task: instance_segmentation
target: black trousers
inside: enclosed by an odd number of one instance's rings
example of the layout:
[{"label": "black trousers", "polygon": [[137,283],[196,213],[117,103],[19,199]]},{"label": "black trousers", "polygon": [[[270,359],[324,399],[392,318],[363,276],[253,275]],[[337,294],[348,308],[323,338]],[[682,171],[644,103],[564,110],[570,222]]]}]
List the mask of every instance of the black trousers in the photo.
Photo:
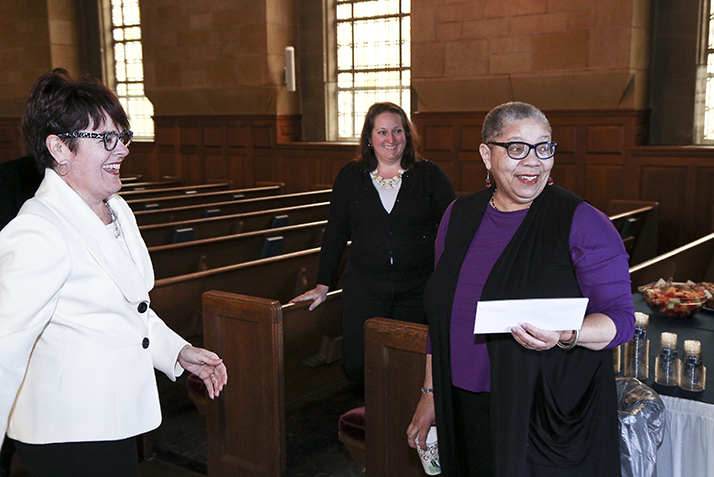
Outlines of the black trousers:
[{"label": "black trousers", "polygon": [[387,318],[416,323],[426,323],[423,305],[423,292],[429,275],[421,275],[408,280],[395,280],[388,274],[380,276],[349,265],[342,278],[343,341],[342,346],[343,367],[349,379],[359,385],[364,386],[364,327],[366,320],[375,317]]},{"label": "black trousers", "polygon": [[138,457],[136,437],[115,441],[79,442],[43,444],[26,444],[15,440],[16,451],[25,470],[30,477],[138,477]]},{"label": "black trousers", "polygon": [[490,420],[490,393],[486,392],[475,393],[452,385],[454,418],[455,424],[455,438],[459,463],[464,476],[475,477],[489,477],[494,475],[492,456],[491,425]]},{"label": "black trousers", "polygon": [[15,452],[15,448],[14,441],[6,436],[5,437],[1,450],[0,448],[0,477],[9,477],[11,469],[12,459]]}]

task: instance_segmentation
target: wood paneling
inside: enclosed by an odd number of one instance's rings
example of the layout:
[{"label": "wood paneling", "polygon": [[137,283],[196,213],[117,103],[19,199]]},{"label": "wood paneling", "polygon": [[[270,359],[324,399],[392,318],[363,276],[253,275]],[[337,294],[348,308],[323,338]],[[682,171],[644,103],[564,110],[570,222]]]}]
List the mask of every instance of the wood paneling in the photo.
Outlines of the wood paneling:
[{"label": "wood paneling", "polygon": [[587,135],[587,152],[592,154],[603,153],[624,154],[625,138],[626,132],[625,125],[594,125],[586,127]]},{"label": "wood paneling", "polygon": [[446,126],[428,125],[424,127],[422,136],[425,149],[436,151],[453,151],[452,127]]},{"label": "wood paneling", "polygon": [[16,159],[25,155],[24,150],[24,146],[21,128],[21,118],[7,117],[0,119],[0,162]]},{"label": "wood paneling", "polygon": [[[714,147],[652,147],[640,145],[646,128],[647,113],[641,111],[627,110],[584,110],[580,111],[545,111],[553,129],[553,139],[559,144],[552,176],[557,183],[583,197],[604,211],[610,199],[654,200],[660,203],[660,252],[670,250],[714,230]],[[280,181],[286,183],[286,193],[314,189],[317,184],[330,185],[343,165],[354,158],[358,152],[356,144],[285,142],[297,136],[295,117],[255,116],[188,117],[156,117],[156,145],[142,145],[140,161],[138,144],[132,146],[132,154],[122,170],[125,174],[142,173],[147,180],[157,180],[166,175],[182,177],[188,185],[214,180],[230,180],[237,187],[252,187],[259,181]],[[481,125],[486,112],[431,112],[415,114],[415,122],[423,142],[422,155],[440,166],[452,180],[457,191],[467,193],[483,188],[486,172],[478,152]]]}]

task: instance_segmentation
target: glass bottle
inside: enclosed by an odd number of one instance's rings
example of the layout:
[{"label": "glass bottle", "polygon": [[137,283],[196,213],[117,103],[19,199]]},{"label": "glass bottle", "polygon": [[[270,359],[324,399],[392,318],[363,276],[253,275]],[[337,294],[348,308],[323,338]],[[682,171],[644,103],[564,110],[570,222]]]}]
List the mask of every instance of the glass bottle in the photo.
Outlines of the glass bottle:
[{"label": "glass bottle", "polygon": [[705,390],[706,372],[706,368],[703,364],[701,357],[701,342],[697,340],[684,340],[684,352],[682,358],[680,381],[679,386],[685,390],[698,392]]},{"label": "glass bottle", "polygon": [[618,347],[613,348],[613,358],[614,372],[615,374],[619,374],[622,370],[621,361],[622,347],[620,346],[616,346]]},{"label": "glass bottle", "polygon": [[634,337],[630,342],[625,343],[624,356],[624,376],[631,376],[643,381],[649,378],[649,340],[647,337],[647,328],[649,317],[646,313],[635,312],[636,321]]},{"label": "glass bottle", "polygon": [[660,351],[655,360],[655,382],[665,386],[675,386],[679,385],[679,371],[681,367],[681,363],[678,358],[677,341],[677,333],[663,332],[661,335]]}]

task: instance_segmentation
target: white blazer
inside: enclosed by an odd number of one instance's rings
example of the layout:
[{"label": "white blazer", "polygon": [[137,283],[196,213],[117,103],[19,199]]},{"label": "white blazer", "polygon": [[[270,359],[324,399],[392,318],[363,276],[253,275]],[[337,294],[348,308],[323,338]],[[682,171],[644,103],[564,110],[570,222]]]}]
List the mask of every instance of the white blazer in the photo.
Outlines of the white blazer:
[{"label": "white blazer", "polygon": [[114,194],[109,200],[126,240],[131,257],[107,227],[80,197],[52,169],[47,169],[44,179],[34,198],[27,201],[16,218],[0,232],[0,441],[5,433],[19,441],[32,444],[123,439],[155,429],[161,421],[154,367],[173,380],[184,371],[177,363],[178,353],[187,342],[167,327],[148,306],[154,277],[149,255],[130,209],[124,200]]}]

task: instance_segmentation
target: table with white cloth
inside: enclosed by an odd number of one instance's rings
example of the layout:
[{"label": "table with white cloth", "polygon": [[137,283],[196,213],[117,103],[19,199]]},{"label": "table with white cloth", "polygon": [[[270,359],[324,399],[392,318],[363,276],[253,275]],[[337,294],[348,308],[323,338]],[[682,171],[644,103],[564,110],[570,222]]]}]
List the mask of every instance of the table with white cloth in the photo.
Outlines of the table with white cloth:
[{"label": "table with white cloth", "polygon": [[[650,343],[649,378],[644,382],[659,393],[664,403],[667,421],[663,442],[657,453],[656,477],[699,477],[714,476],[714,313],[710,311],[703,311],[688,319],[673,319],[657,315],[649,309],[640,293],[636,293],[633,298],[636,310],[650,314],[647,333]],[[692,339],[701,341],[702,358],[703,364],[708,368],[705,392],[690,392],[675,386],[662,386],[654,382],[655,359],[660,349],[661,332],[670,332],[677,333],[678,350],[683,350],[683,341]]]}]

